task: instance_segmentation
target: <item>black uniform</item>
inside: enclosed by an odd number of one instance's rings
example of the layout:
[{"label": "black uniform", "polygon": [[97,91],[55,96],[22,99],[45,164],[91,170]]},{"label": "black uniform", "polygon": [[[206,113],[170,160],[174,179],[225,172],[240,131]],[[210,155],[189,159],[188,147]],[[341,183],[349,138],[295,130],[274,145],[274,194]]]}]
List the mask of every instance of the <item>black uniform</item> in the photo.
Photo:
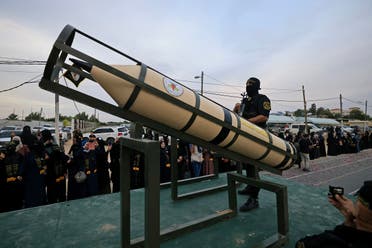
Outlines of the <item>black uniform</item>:
[{"label": "black uniform", "polygon": [[108,153],[105,149],[104,142],[103,140],[99,140],[98,142],[99,146],[96,149],[97,170],[98,182],[98,190],[100,194],[104,194],[111,193],[110,182],[110,178],[108,168],[109,170],[108,157]]},{"label": "black uniform", "polygon": [[21,209],[23,206],[24,186],[22,176],[23,178],[23,159],[21,155],[12,149],[8,149],[7,155],[3,161],[2,169],[6,179],[4,191],[5,199],[1,199],[1,201],[4,201],[5,207],[5,211],[9,211]]},{"label": "black uniform", "polygon": [[113,143],[110,152],[110,158],[111,160],[110,165],[111,175],[111,179],[113,186],[113,193],[121,191],[120,190],[120,144],[117,140],[117,142]]},{"label": "black uniform", "polygon": [[45,145],[46,158],[47,172],[46,178],[47,192],[47,199],[49,204],[51,203],[62,202],[66,200],[66,184],[65,175],[67,172],[67,165],[66,165],[68,158],[60,149],[58,145],[51,143]]},{"label": "black uniform", "polygon": [[75,177],[76,174],[80,171],[80,172],[85,170],[83,149],[81,143],[79,139],[78,138],[71,147],[69,153],[68,153],[71,157],[70,163],[67,164],[68,170],[68,178],[69,176],[68,185],[68,199],[71,200],[82,198],[86,196],[87,192],[86,181],[80,181],[78,182]]},{"label": "black uniform", "polygon": [[[244,98],[241,105],[242,117],[248,120],[249,119],[261,115],[268,117],[271,109],[270,99],[266,96],[261,94],[256,95],[251,97]],[[247,176],[256,179],[260,179],[258,169],[254,166],[249,165],[245,164],[246,168]],[[248,186],[250,194],[249,195],[254,198],[258,198],[259,188],[252,186]],[[261,123],[256,123],[254,124],[262,128],[266,128],[266,121]]]},{"label": "black uniform", "polygon": [[25,196],[25,207],[33,207],[42,205],[46,203],[46,194],[45,181],[47,165],[45,159],[45,154],[42,143],[38,142],[35,144],[33,144],[31,152],[27,153],[24,158],[24,174]]},{"label": "black uniform", "polygon": [[[269,117],[271,106],[269,98],[266,96],[261,94],[257,94],[257,95],[250,97],[245,98],[243,99],[241,107],[242,111],[242,117],[246,119],[249,119],[255,117],[259,115],[263,115],[267,117]],[[263,123],[254,123],[262,128],[266,128],[266,122],[261,122]]]}]

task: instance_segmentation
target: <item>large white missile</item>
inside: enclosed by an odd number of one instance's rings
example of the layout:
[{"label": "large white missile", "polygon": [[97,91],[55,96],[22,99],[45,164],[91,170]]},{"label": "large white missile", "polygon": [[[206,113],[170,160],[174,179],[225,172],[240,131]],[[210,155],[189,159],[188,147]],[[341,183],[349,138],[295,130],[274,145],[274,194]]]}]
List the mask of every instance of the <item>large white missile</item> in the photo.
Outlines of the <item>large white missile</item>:
[{"label": "large white missile", "polygon": [[[296,151],[293,145],[244,119],[226,108],[200,95],[179,83],[149,68],[139,65],[110,65],[114,68],[136,79],[137,83],[132,80],[127,80],[99,67],[80,60],[71,59],[75,66],[89,74],[112,98],[120,108],[130,111],[160,123],[165,126],[179,131],[242,155],[253,160],[260,162],[280,170],[284,170],[289,168],[294,164]],[[68,77],[78,85],[79,79]],[[154,90],[161,93],[154,95]]]}]

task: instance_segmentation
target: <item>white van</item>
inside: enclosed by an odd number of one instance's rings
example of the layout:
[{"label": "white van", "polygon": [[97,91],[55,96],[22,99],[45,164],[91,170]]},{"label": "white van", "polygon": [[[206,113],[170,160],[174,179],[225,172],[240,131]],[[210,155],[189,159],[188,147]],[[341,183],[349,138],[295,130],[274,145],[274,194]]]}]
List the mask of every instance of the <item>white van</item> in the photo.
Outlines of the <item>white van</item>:
[{"label": "white van", "polygon": [[[294,123],[290,125],[289,129],[292,134],[297,134],[299,131],[304,132],[305,128],[305,123]],[[311,123],[308,123],[307,125],[309,134],[310,133],[313,132],[318,132],[323,131],[322,129]]]}]

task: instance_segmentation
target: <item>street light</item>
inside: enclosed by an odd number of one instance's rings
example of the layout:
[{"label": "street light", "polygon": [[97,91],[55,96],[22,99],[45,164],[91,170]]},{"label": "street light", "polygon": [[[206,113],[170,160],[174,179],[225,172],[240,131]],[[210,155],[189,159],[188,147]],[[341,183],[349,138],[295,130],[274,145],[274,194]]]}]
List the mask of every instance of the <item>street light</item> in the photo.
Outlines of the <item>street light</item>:
[{"label": "street light", "polygon": [[199,76],[194,76],[194,79],[199,79],[200,77],[201,81],[201,95],[203,95],[203,87],[204,73],[205,72],[201,71],[201,75]]}]

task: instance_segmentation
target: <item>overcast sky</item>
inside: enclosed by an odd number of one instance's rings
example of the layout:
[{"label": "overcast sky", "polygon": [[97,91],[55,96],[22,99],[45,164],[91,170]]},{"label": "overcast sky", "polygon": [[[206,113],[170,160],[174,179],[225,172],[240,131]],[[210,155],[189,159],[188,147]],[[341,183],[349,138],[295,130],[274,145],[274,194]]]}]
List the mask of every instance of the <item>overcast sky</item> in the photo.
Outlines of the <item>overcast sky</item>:
[{"label": "overcast sky", "polygon": [[[65,25],[69,24],[87,33],[175,79],[193,89],[200,90],[200,79],[193,79],[203,70],[206,96],[231,109],[245,88],[245,81],[252,76],[260,78],[262,90],[272,101],[272,112],[303,108],[301,88],[304,84],[308,107],[315,102],[317,107],[336,108],[340,106],[339,95],[343,96],[343,108],[360,107],[364,112],[364,103],[368,100],[368,115],[372,110],[372,1],[365,0],[309,1],[236,1],[232,0],[220,1],[159,1],[97,1],[93,0],[81,1],[40,1],[1,0],[0,5],[0,60],[11,58],[20,58],[36,60],[46,60],[55,40]],[[43,109],[44,117],[52,117],[54,113],[54,95],[39,88],[37,84],[28,84],[11,91],[0,93],[0,118],[5,118],[14,111],[19,117]],[[0,91],[34,78],[39,79],[44,66],[18,66],[0,65]],[[80,104],[76,108],[71,100],[62,98],[60,109],[62,115],[73,115],[83,111],[93,115],[93,109]],[[99,111],[99,118],[104,121],[119,119]],[[222,94],[231,96],[216,96]]]}]

